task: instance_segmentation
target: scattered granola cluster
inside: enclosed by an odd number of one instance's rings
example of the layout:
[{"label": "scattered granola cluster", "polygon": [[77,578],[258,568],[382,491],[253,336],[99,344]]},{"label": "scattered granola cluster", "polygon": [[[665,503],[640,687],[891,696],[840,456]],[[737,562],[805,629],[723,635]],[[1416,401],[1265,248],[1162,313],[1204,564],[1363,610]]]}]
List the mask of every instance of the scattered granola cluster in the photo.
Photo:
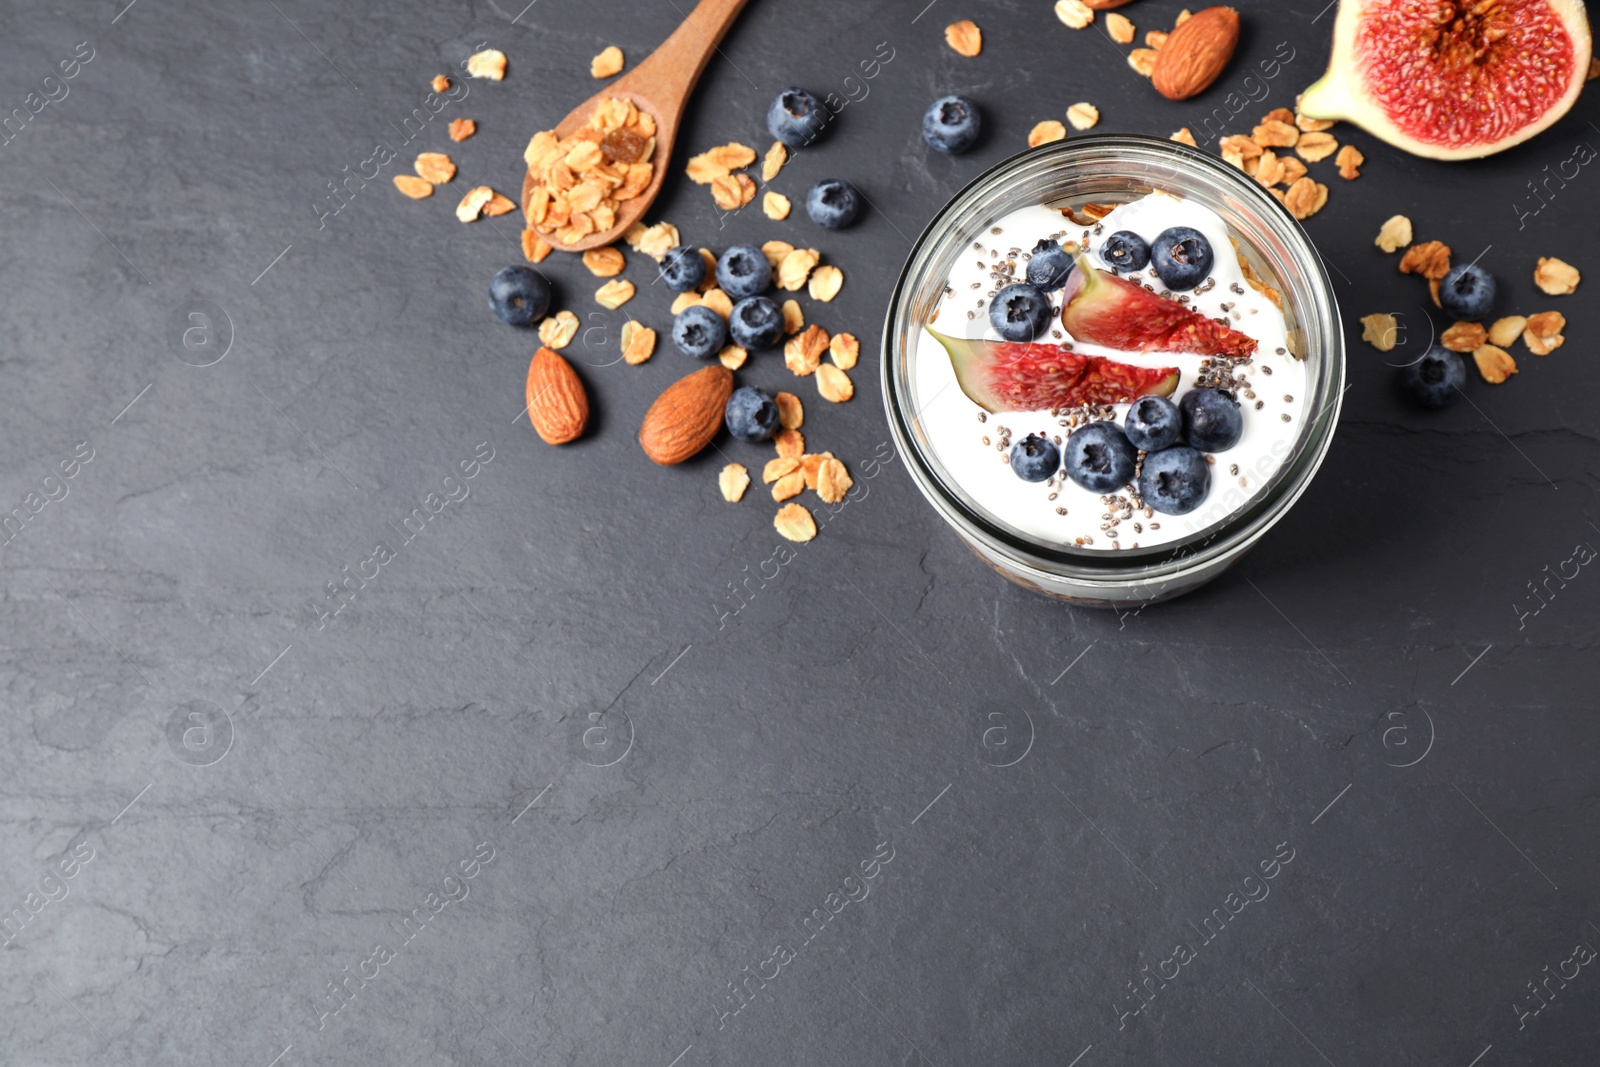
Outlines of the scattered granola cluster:
[{"label": "scattered granola cluster", "polygon": [[[799,398],[789,392],[780,392],[775,396],[781,428],[773,439],[777,456],[763,465],[762,484],[771,485],[772,500],[781,504],[807,490],[815,491],[824,503],[841,503],[854,483],[845,465],[830,452],[808,453],[800,429],[804,422],[803,406]],[[775,515],[774,526],[787,540],[802,542],[811,540],[818,531],[810,511],[801,505],[787,504]],[[741,500],[751,481],[748,469],[740,463],[729,463],[719,472],[718,483],[724,499],[731,503]]]},{"label": "scattered granola cluster", "polygon": [[[1471,355],[1481,377],[1490,384],[1500,384],[1519,372],[1515,360],[1508,350],[1520,338],[1530,354],[1546,356],[1564,343],[1565,316],[1557,311],[1541,311],[1530,316],[1512,315],[1498,318],[1487,327],[1478,321],[1458,319],[1439,335],[1439,343],[1451,352]],[[1373,244],[1387,254],[1406,248],[1397,265],[1401,274],[1417,274],[1427,280],[1434,306],[1444,308],[1439,287],[1451,272],[1451,247],[1436,240],[1413,244],[1413,226],[1409,218],[1397,214],[1384,222]],[[1578,269],[1555,257],[1539,257],[1533,273],[1534,284],[1550,296],[1572,295],[1582,278]],[[1386,353],[1398,344],[1399,324],[1393,313],[1377,313],[1361,317],[1363,341]]]},{"label": "scattered granola cluster", "polygon": [[[1306,164],[1319,162],[1333,155],[1340,177],[1354,181],[1366,159],[1354,145],[1341,145],[1329,131],[1336,124],[1330,121],[1313,119],[1281,106],[1267,113],[1248,135],[1232,135],[1221,138],[1218,147],[1223,159],[1246,172],[1262,184],[1301,221],[1323,209],[1329,196],[1328,186],[1310,177]],[[1172,140],[1194,146],[1197,142],[1187,126],[1171,136]]]},{"label": "scattered granola cluster", "polygon": [[[394,176],[392,180],[397,189],[408,198],[419,200],[431,197],[436,187],[453,181],[458,169],[448,154],[437,152],[422,152],[414,160],[416,176],[401,174]],[[500,216],[516,209],[516,202],[486,186],[475,186],[465,194],[456,209],[457,218],[465,224],[483,216]],[[472,77],[498,81],[504,78],[507,60],[499,50],[489,49],[473,54],[466,63],[467,71]],[[448,134],[452,141],[459,143],[476,134],[476,121],[458,116],[448,125]],[[430,86],[435,93],[445,92],[451,85],[449,78],[441,74],[431,79]]]}]

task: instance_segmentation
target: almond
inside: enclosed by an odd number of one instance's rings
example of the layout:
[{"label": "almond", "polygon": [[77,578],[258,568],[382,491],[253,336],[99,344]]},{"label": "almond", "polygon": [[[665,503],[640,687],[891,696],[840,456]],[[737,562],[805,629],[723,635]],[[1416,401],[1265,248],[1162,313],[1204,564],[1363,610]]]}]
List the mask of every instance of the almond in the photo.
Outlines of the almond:
[{"label": "almond", "polygon": [[1188,99],[1203,91],[1218,77],[1231,58],[1240,36],[1239,14],[1232,8],[1220,6],[1202,10],[1178,25],[1171,33],[1157,55],[1152,73],[1153,85],[1164,97],[1174,100]]},{"label": "almond", "polygon": [[639,443],[649,458],[660,465],[675,465],[697,454],[714,438],[722,424],[726,404],[733,388],[733,373],[718,363],[694,372],[672,384],[659,396],[646,413],[639,432]]},{"label": "almond", "polygon": [[541,345],[531,360],[526,384],[527,410],[531,423],[544,441],[552,445],[564,444],[581,436],[585,428],[589,412],[587,396],[581,381],[569,363],[555,351]]}]

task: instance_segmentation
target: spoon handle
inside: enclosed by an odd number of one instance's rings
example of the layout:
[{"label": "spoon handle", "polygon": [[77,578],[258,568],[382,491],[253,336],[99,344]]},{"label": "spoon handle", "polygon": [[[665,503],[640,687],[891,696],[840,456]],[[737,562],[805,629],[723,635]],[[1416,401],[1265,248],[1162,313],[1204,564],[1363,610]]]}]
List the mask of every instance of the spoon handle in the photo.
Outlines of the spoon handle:
[{"label": "spoon handle", "polygon": [[[659,107],[675,107],[677,113],[681,113],[694,86],[716,50],[719,42],[748,0],[701,0],[676,30],[641,64],[613,85],[613,90],[626,90],[656,102]],[[670,116],[675,126],[677,114]],[[669,116],[657,115],[658,121]]]}]

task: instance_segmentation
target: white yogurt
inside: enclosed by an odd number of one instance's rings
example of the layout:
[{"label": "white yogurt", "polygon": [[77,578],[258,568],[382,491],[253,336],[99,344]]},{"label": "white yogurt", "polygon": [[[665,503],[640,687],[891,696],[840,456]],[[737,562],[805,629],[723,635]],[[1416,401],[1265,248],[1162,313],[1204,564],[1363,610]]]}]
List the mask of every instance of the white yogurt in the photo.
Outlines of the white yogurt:
[{"label": "white yogurt", "polygon": [[[1108,508],[1100,495],[1080,488],[1063,476],[1050,483],[1026,483],[1009,469],[1009,449],[999,448],[1003,436],[1015,443],[1032,432],[1064,441],[1069,429],[1047,411],[987,414],[960,390],[947,352],[924,330],[911,360],[921,420],[937,458],[961,489],[1000,523],[1047,544],[1110,551],[1179,540],[1209,528],[1237,510],[1266,485],[1290,453],[1305,417],[1308,387],[1305,363],[1289,353],[1284,316],[1275,305],[1246,282],[1222,219],[1204,206],[1157,192],[1114,209],[1087,238],[1092,263],[1105,267],[1097,252],[1107,235],[1128,229],[1151,241],[1166,228],[1183,224],[1202,232],[1213,247],[1215,285],[1199,296],[1190,294],[1189,306],[1209,317],[1227,316],[1233,328],[1257,339],[1257,354],[1239,368],[1254,396],[1236,392],[1243,413],[1243,434],[1236,446],[1215,454],[1209,493],[1200,507],[1183,516],[1135,513],[1110,531],[1103,528]],[[983,253],[969,244],[956,259],[934,326],[947,335],[1001,339],[988,322],[988,299],[997,284],[990,274],[998,262],[1015,259],[1017,281],[1023,278],[1026,262],[1010,249],[1028,254],[1039,239],[1058,235],[1082,243],[1084,230],[1055,209],[1035,205],[1011,213],[977,239]],[[1174,402],[1191,389],[1207,357],[1178,353],[1128,353],[1068,338],[1058,318],[1061,293],[1054,294],[1050,333],[1037,339],[1043,344],[1071,340],[1074,352],[1147,367],[1175,366],[1181,371]],[[1138,279],[1162,293],[1166,287],[1146,269]],[[1129,405],[1115,406],[1119,426]]]}]

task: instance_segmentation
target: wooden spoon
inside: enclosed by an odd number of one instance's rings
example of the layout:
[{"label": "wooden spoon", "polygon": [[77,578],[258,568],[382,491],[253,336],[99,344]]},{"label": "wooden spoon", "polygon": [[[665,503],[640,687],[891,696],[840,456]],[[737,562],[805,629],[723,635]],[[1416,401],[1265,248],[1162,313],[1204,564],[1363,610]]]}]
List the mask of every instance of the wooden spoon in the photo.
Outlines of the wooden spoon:
[{"label": "wooden spoon", "polygon": [[[748,0],[701,0],[680,25],[647,59],[572,110],[554,129],[559,138],[566,138],[581,129],[599,104],[610,97],[628,100],[655,119],[654,169],[649,185],[638,195],[619,204],[613,227],[605,231],[593,233],[570,245],[548,241],[556,251],[579,252],[613,243],[642,217],[657,196],[667,172],[679,123],[691,92],[719,42]],[[521,200],[525,218],[532,187],[531,175],[525,176]]]}]

